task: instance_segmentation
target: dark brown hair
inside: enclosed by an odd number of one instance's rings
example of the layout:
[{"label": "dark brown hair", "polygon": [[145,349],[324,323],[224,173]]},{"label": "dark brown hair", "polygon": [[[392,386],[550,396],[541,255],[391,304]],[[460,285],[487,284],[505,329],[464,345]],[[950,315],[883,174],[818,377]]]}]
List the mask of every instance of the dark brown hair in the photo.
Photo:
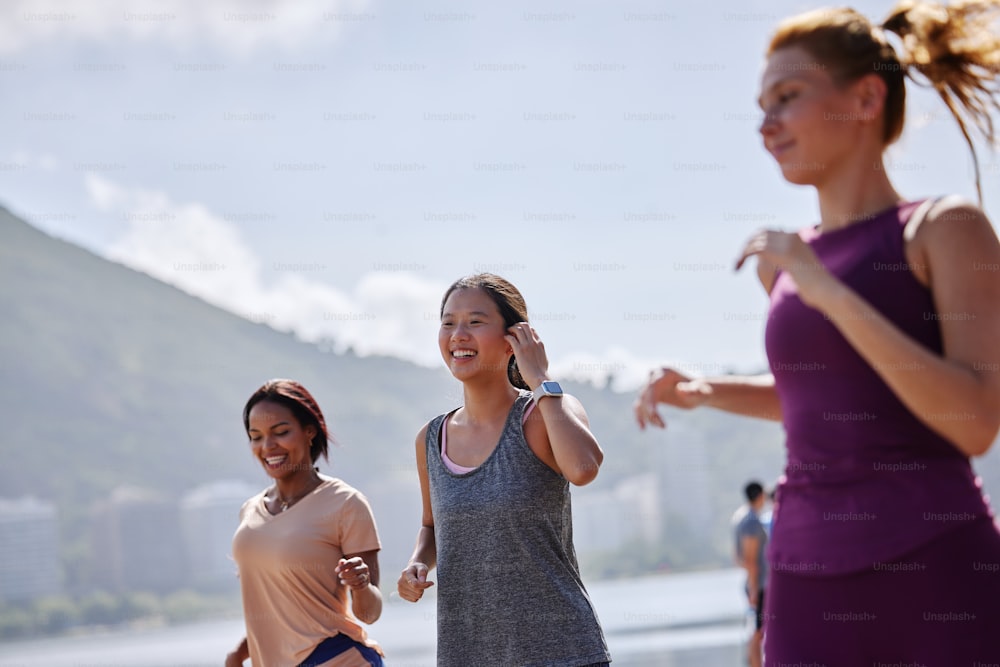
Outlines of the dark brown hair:
[{"label": "dark brown hair", "polygon": [[[496,305],[503,319],[505,330],[519,322],[528,322],[527,308],[524,298],[514,285],[505,279],[497,275],[489,273],[482,273],[462,278],[454,282],[446,291],[442,299],[439,316],[443,316],[444,308],[448,298],[454,291],[462,289],[479,289],[485,292]],[[511,355],[508,364],[508,378],[512,385],[521,389],[530,390],[518,370],[515,357]]]},{"label": "dark brown hair", "polygon": [[[901,136],[905,115],[905,77],[933,87],[953,115],[972,153],[978,196],[982,200],[980,170],[977,155],[968,127],[970,122],[992,147],[996,139],[991,112],[1000,109],[997,80],[1000,69],[1000,38],[994,25],[1000,13],[1000,0],[957,0],[948,5],[912,0],[901,0],[881,26],[875,26],[863,15],[850,8],[828,8],[811,11],[782,21],[771,40],[766,54],[798,45],[829,69],[836,82],[846,84],[872,72],[880,75],[887,87],[884,109],[883,143],[886,147]],[[899,54],[886,39],[886,31],[899,35],[902,44]]]},{"label": "dark brown hair", "polygon": [[744,494],[747,500],[752,503],[764,494],[764,489],[762,484],[757,481],[750,481],[744,488]]},{"label": "dark brown hair", "polygon": [[254,392],[248,400],[243,411],[243,421],[245,430],[249,436],[249,416],[252,409],[256,404],[266,401],[286,406],[304,429],[310,425],[315,426],[316,432],[311,442],[310,451],[312,462],[315,463],[321,455],[328,461],[328,445],[330,438],[323,415],[316,401],[307,389],[296,381],[285,379],[273,379],[268,381]]}]

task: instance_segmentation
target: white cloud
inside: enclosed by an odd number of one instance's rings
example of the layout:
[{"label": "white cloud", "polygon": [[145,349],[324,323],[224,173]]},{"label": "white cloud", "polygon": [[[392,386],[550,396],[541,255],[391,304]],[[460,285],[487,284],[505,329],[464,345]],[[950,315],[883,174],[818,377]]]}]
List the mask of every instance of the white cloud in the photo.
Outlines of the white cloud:
[{"label": "white cloud", "polygon": [[[353,288],[347,291],[310,276],[316,266],[290,264],[271,267],[280,275],[269,285],[264,285],[262,263],[243,240],[236,226],[197,203],[175,203],[163,192],[125,187],[100,175],[88,174],[85,183],[92,203],[105,213],[122,216],[128,231],[105,251],[107,257],[175,286],[214,305],[252,321],[260,322],[312,342],[331,342],[338,353],[350,348],[360,355],[390,355],[431,367],[442,364],[436,344],[439,302],[447,286],[393,266],[364,274]],[[669,361],[639,357],[623,347],[611,346],[601,354],[572,353],[550,361],[552,377],[604,386],[609,380],[616,391],[635,391],[647,379],[649,370]],[[676,362],[673,366],[694,376],[720,374],[729,369]]]},{"label": "white cloud", "polygon": [[263,284],[261,263],[234,225],[198,203],[174,203],[164,192],[126,188],[99,175],[87,174],[85,184],[92,203],[103,212],[122,216],[127,226],[126,233],[106,250],[107,257],[179,288],[210,303],[245,318],[291,332],[306,341],[334,340],[337,351],[352,348],[361,355],[381,354],[399,357],[428,366],[440,363],[436,345],[437,318],[435,309],[445,286],[405,272],[384,271],[365,274],[352,291],[346,291],[305,275],[314,267],[279,266],[280,276],[270,285]]},{"label": "white cloud", "polygon": [[[122,217],[127,227],[125,234],[104,251],[107,257],[175,286],[214,305],[252,321],[260,322],[312,342],[331,342],[338,353],[350,348],[360,355],[390,355],[431,367],[442,364],[436,344],[440,299],[447,286],[392,265],[364,274],[351,289],[343,289],[313,277],[318,267],[291,263],[271,266],[277,277],[265,285],[263,264],[242,237],[236,226],[199,203],[177,203],[162,192],[124,186],[99,175],[88,174],[84,182],[93,205],[107,214]],[[577,352],[549,360],[552,377],[604,386],[609,380],[616,391],[635,391],[646,379],[650,370],[669,360],[641,358],[623,347],[613,346],[598,354]],[[675,362],[673,366],[694,376],[724,374],[728,369]]]},{"label": "white cloud", "polygon": [[198,44],[206,44],[234,54],[245,55],[258,48],[273,45],[290,49],[312,39],[331,39],[350,24],[373,19],[375,15],[365,10],[366,0],[298,0],[291,2],[276,0],[214,0],[210,2],[197,2],[189,0],[131,0],[125,4],[117,0],[89,0],[84,3],[61,0],[7,0],[0,5],[0,52],[18,52],[37,44],[45,44],[57,40],[77,39],[104,42],[123,38],[135,40],[164,42],[177,49],[186,49]]}]

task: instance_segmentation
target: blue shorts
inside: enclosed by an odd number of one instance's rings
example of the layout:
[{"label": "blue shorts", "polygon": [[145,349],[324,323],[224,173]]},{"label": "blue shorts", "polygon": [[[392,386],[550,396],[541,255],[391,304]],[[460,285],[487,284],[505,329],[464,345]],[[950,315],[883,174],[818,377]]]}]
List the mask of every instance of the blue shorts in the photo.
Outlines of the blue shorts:
[{"label": "blue shorts", "polygon": [[357,642],[342,633],[323,640],[298,667],[315,667],[353,648],[357,650],[368,662],[371,667],[385,667],[382,658],[374,649]]}]

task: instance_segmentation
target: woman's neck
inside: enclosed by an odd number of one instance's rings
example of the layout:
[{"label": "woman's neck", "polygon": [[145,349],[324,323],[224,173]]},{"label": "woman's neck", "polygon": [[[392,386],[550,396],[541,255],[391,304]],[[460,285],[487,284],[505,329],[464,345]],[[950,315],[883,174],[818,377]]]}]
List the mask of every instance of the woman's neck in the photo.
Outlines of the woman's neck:
[{"label": "woman's neck", "polygon": [[901,197],[890,182],[881,159],[880,155],[870,159],[860,158],[866,167],[844,170],[843,175],[829,178],[825,183],[817,185],[821,219],[819,228],[821,232],[833,231],[870,218],[876,214],[892,207],[900,201]]},{"label": "woman's neck", "polygon": [[275,480],[275,486],[280,499],[287,501],[298,497],[306,493],[312,487],[317,486],[322,481],[315,469],[311,468],[307,470],[299,471],[292,475],[281,478]]},{"label": "woman's neck", "polygon": [[463,383],[464,404],[463,408],[465,419],[470,422],[493,422],[501,418],[505,419],[514,401],[519,394],[518,390],[507,382],[505,377],[502,387],[496,380],[482,383],[468,382]]}]

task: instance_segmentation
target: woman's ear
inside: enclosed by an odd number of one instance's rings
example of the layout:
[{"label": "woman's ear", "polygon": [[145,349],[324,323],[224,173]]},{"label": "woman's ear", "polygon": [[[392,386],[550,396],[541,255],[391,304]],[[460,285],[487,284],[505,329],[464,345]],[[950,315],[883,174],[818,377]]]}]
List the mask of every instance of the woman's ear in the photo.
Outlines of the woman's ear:
[{"label": "woman's ear", "polygon": [[887,92],[886,82],[877,74],[872,73],[862,77],[854,83],[853,90],[855,97],[855,104],[859,114],[859,119],[865,122],[873,122],[881,117],[884,109]]}]

